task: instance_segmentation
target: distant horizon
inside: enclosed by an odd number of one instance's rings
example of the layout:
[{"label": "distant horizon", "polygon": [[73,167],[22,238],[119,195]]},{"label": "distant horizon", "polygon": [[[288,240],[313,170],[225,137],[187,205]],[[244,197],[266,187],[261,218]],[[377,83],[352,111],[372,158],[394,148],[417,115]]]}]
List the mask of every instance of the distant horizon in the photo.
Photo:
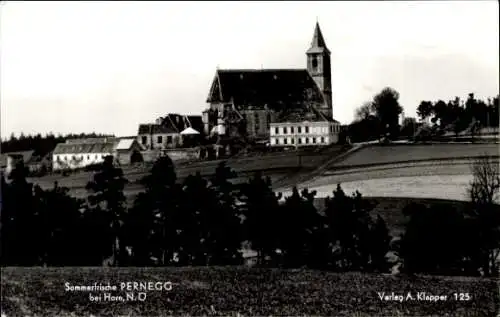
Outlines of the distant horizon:
[{"label": "distant horizon", "polygon": [[333,117],[343,124],[351,124],[356,109],[386,87],[391,87],[400,93],[400,101],[406,117],[417,117],[416,108],[422,100],[451,100],[457,96],[464,100],[470,92],[484,100],[499,95],[499,45],[498,2],[488,1],[396,1],[394,2],[6,2],[2,3],[0,25],[2,44],[0,66],[1,136],[3,140],[11,135],[46,133],[63,134],[95,133],[134,136],[140,123],[153,123],[157,117],[172,113],[199,115],[208,107],[206,99],[216,70],[255,69],[306,69],[306,53],[311,41],[315,23],[319,22],[326,44],[332,53]]}]

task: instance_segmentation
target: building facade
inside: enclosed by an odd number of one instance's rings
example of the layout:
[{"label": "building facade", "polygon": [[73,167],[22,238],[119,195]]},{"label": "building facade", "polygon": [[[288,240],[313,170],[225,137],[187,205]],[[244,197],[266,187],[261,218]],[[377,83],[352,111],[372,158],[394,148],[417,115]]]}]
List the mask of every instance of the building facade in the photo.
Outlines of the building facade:
[{"label": "building facade", "polygon": [[292,147],[315,146],[325,146],[339,142],[339,136],[341,129],[340,123],[332,119],[328,118],[314,109],[310,109],[308,113],[294,113],[286,115],[270,125],[270,137],[269,142],[271,147]]},{"label": "building facade", "polygon": [[113,155],[115,144],[115,142],[106,138],[90,138],[86,139],[76,139],[68,140],[64,143],[58,143],[52,154],[52,168],[54,171],[61,170],[76,169],[104,162],[105,156]]},{"label": "building facade", "polygon": [[183,146],[183,139],[181,132],[187,128],[191,128],[198,132],[203,133],[203,122],[201,116],[188,116],[176,114],[169,114],[165,117],[158,118],[155,123],[141,124],[139,126],[137,137],[137,142],[143,147],[148,150],[163,150],[175,148]]},{"label": "building facade", "polygon": [[316,25],[311,46],[306,52],[307,60],[307,69],[263,69],[245,70],[239,69],[217,70],[211,85],[207,101],[209,108],[203,112],[204,131],[208,134],[220,131],[229,136],[244,136],[252,139],[269,138],[271,123],[285,111],[295,108],[301,108],[312,103],[326,118],[332,118],[332,90],[330,52],[326,45],[318,23]]}]

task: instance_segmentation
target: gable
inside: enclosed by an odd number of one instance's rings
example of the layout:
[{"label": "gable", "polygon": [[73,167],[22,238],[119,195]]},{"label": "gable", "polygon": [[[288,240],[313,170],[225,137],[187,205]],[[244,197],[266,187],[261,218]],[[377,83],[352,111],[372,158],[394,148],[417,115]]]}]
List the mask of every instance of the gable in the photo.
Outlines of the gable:
[{"label": "gable", "polygon": [[221,100],[222,98],[219,81],[218,75],[216,74],[213,79],[211,87],[208,98],[207,97],[207,102],[211,102],[211,100]]}]

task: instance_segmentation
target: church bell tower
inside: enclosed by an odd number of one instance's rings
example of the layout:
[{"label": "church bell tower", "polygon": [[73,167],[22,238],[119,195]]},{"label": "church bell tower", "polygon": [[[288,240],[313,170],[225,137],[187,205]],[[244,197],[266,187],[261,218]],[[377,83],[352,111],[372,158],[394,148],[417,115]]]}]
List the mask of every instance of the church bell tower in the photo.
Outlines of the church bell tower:
[{"label": "church bell tower", "polygon": [[323,94],[325,103],[319,110],[328,117],[332,119],[332,89],[330,52],[327,47],[319,26],[317,21],[315,28],[311,47],[306,51],[307,59],[307,69],[310,74]]}]

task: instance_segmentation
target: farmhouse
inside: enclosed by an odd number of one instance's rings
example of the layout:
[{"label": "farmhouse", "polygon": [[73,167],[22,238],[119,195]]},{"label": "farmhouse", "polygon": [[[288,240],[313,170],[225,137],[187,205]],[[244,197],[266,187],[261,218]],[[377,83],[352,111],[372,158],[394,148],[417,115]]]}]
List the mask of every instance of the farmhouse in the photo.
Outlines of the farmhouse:
[{"label": "farmhouse", "polygon": [[332,101],[330,52],[327,47],[318,23],[316,25],[310,49],[306,52],[307,58],[307,69],[277,69],[241,70],[235,69],[217,70],[213,79],[207,100],[209,107],[203,113],[204,132],[207,134],[216,132],[231,137],[246,136],[253,139],[269,138],[270,125],[283,111],[293,108],[299,108],[305,105],[314,105],[327,118],[332,118]]},{"label": "farmhouse", "polygon": [[84,139],[70,139],[63,143],[58,143],[52,154],[52,160],[53,170],[73,169],[82,168],[86,166],[102,163],[105,157],[110,155],[114,157],[116,162],[122,165],[126,165],[143,161],[141,152],[142,148],[135,139],[119,138],[88,138]]},{"label": "farmhouse", "polygon": [[186,129],[190,128],[199,133],[202,132],[202,123],[201,116],[190,116],[175,114],[169,114],[165,117],[158,118],[154,124],[140,124],[138,131],[137,140],[140,145],[146,149],[151,150],[163,150],[171,148],[183,147],[183,137],[181,133]]},{"label": "farmhouse", "polygon": [[87,139],[70,139],[63,143],[59,143],[54,150],[52,156],[52,163],[54,171],[66,169],[75,169],[103,162],[105,157],[113,154],[115,144],[114,140],[110,140],[107,138],[89,138]]},{"label": "farmhouse", "polygon": [[285,114],[274,122],[270,124],[270,145],[273,147],[279,147],[296,146],[294,147],[310,146],[327,145],[338,142],[341,128],[339,121],[327,117],[322,113],[312,107],[307,111],[300,112],[296,110]]}]

